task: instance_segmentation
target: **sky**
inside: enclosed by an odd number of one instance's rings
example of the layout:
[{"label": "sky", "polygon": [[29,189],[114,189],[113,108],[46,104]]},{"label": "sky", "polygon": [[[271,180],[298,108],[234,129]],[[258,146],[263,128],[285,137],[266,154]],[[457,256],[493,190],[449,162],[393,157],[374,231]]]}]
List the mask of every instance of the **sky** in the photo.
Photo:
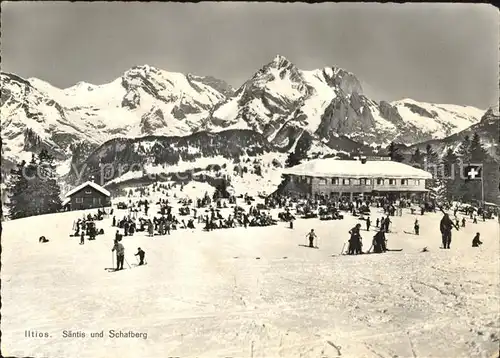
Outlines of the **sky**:
[{"label": "sky", "polygon": [[308,70],[330,66],[341,67],[355,74],[362,84],[366,95],[373,99],[392,101],[406,98],[435,103],[448,103],[486,108],[498,104],[499,70],[499,14],[497,9],[488,4],[420,4],[332,3],[315,4],[295,3],[257,3],[205,2],[201,3],[23,2],[1,2],[1,71],[14,73],[25,78],[36,77],[63,89],[82,81],[100,85],[114,80],[132,66],[147,64],[169,71],[213,76],[238,87],[278,54],[284,56],[302,70]]}]

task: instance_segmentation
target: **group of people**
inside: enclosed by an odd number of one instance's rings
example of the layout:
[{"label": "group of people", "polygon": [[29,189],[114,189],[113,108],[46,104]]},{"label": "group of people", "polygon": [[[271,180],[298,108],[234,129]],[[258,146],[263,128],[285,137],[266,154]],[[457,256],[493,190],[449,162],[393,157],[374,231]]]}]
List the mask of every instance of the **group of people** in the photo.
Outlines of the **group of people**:
[{"label": "group of people", "polygon": [[85,242],[85,236],[89,236],[88,240],[95,240],[97,235],[104,234],[104,230],[102,229],[98,230],[95,222],[103,219],[102,212],[99,208],[98,211],[98,215],[93,215],[89,214],[85,217],[79,219],[73,223],[73,228],[74,232],[72,236],[80,237],[80,243],[82,246]]},{"label": "group of people", "polygon": [[[121,270],[123,270],[123,267],[125,259],[125,249],[122,243],[121,244],[122,238],[117,231],[117,233],[116,238],[115,238],[113,247],[112,247],[111,251],[116,253],[116,271]],[[139,257],[139,261],[138,265],[140,266],[145,264],[145,251],[138,247],[138,252],[134,255]]]}]

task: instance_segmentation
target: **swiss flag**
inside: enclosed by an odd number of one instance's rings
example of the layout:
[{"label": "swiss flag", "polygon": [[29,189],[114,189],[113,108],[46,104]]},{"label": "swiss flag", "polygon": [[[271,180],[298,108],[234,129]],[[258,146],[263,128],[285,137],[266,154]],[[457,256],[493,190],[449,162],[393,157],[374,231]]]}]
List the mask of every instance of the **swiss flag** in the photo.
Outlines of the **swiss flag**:
[{"label": "swiss flag", "polygon": [[466,180],[481,180],[482,178],[483,167],[482,164],[470,164],[466,166],[465,165],[463,171],[463,175]]}]

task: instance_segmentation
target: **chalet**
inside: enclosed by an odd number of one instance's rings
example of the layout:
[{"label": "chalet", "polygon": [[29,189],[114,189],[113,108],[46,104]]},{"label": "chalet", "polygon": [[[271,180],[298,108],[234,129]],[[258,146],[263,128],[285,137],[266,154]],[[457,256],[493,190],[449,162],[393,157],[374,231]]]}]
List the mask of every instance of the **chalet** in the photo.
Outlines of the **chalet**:
[{"label": "chalet", "polygon": [[93,182],[88,181],[84,183],[73,189],[66,194],[66,200],[70,210],[78,210],[95,208],[106,207],[111,206],[111,196],[110,192],[97,184]]},{"label": "chalet", "polygon": [[368,160],[364,158],[360,160],[339,160],[331,158],[308,161],[293,167],[286,168],[283,173],[288,180],[283,189],[285,193],[311,197],[317,197],[324,196],[337,198],[341,196],[357,197],[362,196],[377,196],[408,197],[426,194],[425,180],[432,179],[432,175],[428,172],[399,162],[383,160]]}]

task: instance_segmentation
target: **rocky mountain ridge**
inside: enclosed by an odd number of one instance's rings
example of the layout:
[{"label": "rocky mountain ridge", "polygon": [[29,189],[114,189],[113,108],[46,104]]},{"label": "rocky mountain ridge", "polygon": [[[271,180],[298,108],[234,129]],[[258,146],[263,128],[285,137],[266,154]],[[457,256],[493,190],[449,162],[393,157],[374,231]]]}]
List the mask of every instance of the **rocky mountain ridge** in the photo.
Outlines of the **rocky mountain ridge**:
[{"label": "rocky mountain ridge", "polygon": [[198,132],[216,133],[229,130],[251,130],[262,136],[276,150],[294,150],[298,142],[306,138],[315,155],[380,147],[394,141],[412,144],[427,140],[444,138],[477,123],[484,111],[471,107],[428,104],[407,99],[391,103],[374,101],[365,96],[360,82],[355,75],[341,68],[331,67],[308,71],[301,70],[286,58],[278,55],[236,90],[221,80],[215,78],[169,72],[147,65],[133,67],[116,80],[104,85],[94,85],[82,82],[65,89],[60,89],[38,79],[24,79],[14,74],[0,73],[0,80],[2,84],[0,103],[2,120],[1,129],[3,141],[2,159],[10,163],[31,157],[31,153],[46,147],[63,164],[61,172],[69,171],[69,162],[79,166],[95,151],[106,142],[115,138],[138,138],[148,136],[188,136]]}]

